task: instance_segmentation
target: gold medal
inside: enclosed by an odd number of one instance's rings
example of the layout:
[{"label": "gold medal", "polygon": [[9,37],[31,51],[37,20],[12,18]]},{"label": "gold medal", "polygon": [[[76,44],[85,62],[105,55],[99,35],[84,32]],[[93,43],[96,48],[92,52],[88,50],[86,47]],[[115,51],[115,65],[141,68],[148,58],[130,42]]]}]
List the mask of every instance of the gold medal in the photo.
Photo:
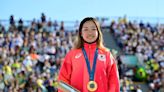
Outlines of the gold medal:
[{"label": "gold medal", "polygon": [[87,85],[87,89],[91,92],[93,92],[97,90],[97,83],[94,81],[89,81]]}]

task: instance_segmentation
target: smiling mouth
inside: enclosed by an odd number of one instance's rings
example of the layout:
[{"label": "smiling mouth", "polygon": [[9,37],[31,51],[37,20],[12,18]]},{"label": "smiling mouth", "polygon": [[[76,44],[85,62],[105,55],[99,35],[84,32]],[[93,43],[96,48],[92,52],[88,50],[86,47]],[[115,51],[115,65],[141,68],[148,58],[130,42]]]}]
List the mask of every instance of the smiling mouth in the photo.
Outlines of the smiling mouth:
[{"label": "smiling mouth", "polygon": [[96,36],[91,35],[91,36],[86,37],[88,38],[91,39],[89,38],[94,38]]}]

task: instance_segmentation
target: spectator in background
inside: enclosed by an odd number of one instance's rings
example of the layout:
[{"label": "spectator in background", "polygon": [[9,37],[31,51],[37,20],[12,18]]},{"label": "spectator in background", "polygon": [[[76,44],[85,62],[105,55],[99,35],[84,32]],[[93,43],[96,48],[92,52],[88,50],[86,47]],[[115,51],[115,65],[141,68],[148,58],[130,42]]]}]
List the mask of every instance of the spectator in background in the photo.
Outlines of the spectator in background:
[{"label": "spectator in background", "polygon": [[55,20],[53,25],[54,27],[55,32],[58,28],[58,24],[57,20]]},{"label": "spectator in background", "polygon": [[46,22],[46,15],[43,13],[41,13],[41,19],[42,23]]},{"label": "spectator in background", "polygon": [[136,92],[142,92],[141,87],[138,85],[136,88]]},{"label": "spectator in background", "polygon": [[77,19],[74,26],[76,32],[77,30],[78,32],[79,22]]},{"label": "spectator in background", "polygon": [[[0,22],[0,32],[4,32],[5,32],[5,28]],[[1,34],[2,34],[3,33],[1,33]]]},{"label": "spectator in background", "polygon": [[23,20],[21,18],[18,22],[18,28],[17,28],[19,32],[22,31],[23,31]]},{"label": "spectator in background", "polygon": [[51,20],[49,20],[46,26],[46,31],[49,32],[53,32],[54,29],[53,29]]},{"label": "spectator in background", "polygon": [[63,31],[64,31],[64,21],[61,21],[60,30]]},{"label": "spectator in background", "polygon": [[11,15],[10,18],[9,22],[10,20],[10,25],[14,26],[15,24],[14,15]]}]

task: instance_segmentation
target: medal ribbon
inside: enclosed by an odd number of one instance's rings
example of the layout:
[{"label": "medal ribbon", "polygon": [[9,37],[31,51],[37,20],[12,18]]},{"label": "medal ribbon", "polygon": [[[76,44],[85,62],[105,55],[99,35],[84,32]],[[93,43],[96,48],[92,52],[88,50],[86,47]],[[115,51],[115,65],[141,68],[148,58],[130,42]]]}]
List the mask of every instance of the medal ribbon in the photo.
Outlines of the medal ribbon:
[{"label": "medal ribbon", "polygon": [[94,55],[94,57],[93,66],[91,70],[90,65],[90,64],[89,60],[87,56],[87,54],[84,48],[84,46],[82,49],[85,59],[87,65],[87,69],[89,74],[89,78],[91,82],[92,81],[94,80],[94,75],[96,66],[96,62],[98,54],[98,49],[97,47]]}]

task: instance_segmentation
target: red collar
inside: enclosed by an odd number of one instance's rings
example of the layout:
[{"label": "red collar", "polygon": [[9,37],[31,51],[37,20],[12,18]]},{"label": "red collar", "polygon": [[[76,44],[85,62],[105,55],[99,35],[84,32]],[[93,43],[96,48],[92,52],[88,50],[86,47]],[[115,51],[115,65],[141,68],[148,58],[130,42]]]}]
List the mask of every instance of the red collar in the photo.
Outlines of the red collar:
[{"label": "red collar", "polygon": [[96,48],[97,47],[97,43],[96,42],[91,44],[87,43],[84,43],[84,47],[87,48]]}]

